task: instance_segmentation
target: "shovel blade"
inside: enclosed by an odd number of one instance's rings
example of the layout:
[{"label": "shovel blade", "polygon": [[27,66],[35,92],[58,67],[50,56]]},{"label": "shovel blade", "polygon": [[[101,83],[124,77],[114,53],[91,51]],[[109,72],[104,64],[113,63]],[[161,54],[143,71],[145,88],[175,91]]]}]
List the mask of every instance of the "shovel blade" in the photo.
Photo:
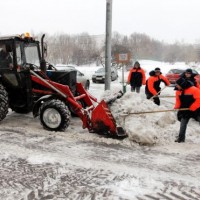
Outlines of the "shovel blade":
[{"label": "shovel blade", "polygon": [[122,137],[126,136],[126,134],[125,130],[121,127],[117,127],[116,122],[112,114],[104,100],[102,100],[98,105],[92,112],[91,123],[92,121],[92,127],[93,131],[98,133],[101,134],[107,134],[113,137]]}]

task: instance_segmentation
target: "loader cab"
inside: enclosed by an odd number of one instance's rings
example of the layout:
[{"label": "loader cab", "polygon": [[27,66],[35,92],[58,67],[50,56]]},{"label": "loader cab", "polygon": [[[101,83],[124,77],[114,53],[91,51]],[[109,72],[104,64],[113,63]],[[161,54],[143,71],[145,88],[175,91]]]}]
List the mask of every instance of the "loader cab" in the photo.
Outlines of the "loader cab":
[{"label": "loader cab", "polygon": [[[41,56],[39,43],[40,42],[35,40],[30,37],[24,37],[24,38],[17,36],[13,36],[9,37],[0,37],[0,71],[5,70],[7,69],[17,71],[19,72],[25,70],[30,67],[32,68],[36,68],[40,69],[41,61]],[[12,62],[12,67],[9,67],[9,66],[5,60],[5,58],[10,59],[8,60]]]},{"label": "loader cab", "polygon": [[44,79],[48,78],[55,82],[65,85],[68,85],[73,94],[77,93],[76,92],[76,71],[70,72],[71,73],[56,71],[52,71],[49,77],[47,77],[46,64],[44,57],[46,51],[46,47],[43,42],[44,36],[42,36],[41,43],[41,49],[39,42],[27,34],[22,35],[8,36],[4,37],[0,37],[0,53],[2,49],[2,58],[0,55],[0,84],[2,84],[6,90],[8,94],[9,102],[9,107],[13,110],[19,113],[25,113],[31,111],[35,102],[44,95],[48,93],[48,91],[44,92],[46,90],[46,86],[40,82],[35,81],[31,73],[38,75]]},{"label": "loader cab", "polygon": [[21,112],[27,112],[31,110],[33,105],[32,92],[32,86],[30,70],[28,69],[36,70],[40,70],[41,60],[39,41],[37,41],[32,38],[25,35],[17,35],[15,36],[0,37],[0,82],[6,89],[8,93],[9,99],[9,105],[14,111]]}]

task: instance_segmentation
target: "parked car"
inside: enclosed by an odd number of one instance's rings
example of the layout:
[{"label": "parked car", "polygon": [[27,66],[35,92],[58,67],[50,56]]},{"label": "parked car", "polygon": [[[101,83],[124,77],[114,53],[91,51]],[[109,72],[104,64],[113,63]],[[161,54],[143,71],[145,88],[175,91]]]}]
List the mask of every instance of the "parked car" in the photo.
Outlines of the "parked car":
[{"label": "parked car", "polygon": [[[105,82],[105,68],[103,67],[101,68],[99,68],[92,76],[92,80],[94,83],[99,82]],[[111,81],[113,81],[117,79],[118,77],[118,72],[116,68],[115,67],[111,67]]]},{"label": "parked car", "polygon": [[[175,84],[178,79],[179,79],[181,74],[184,73],[185,70],[183,69],[171,69],[166,75],[166,76],[171,84]],[[200,83],[200,76],[199,74],[196,70],[192,69],[193,73],[196,74],[196,78],[199,83]]]},{"label": "parked car", "polygon": [[88,77],[86,76],[81,72],[74,67],[76,66],[70,65],[56,65],[56,70],[64,70],[62,71],[76,70],[77,72],[77,82],[82,83],[82,84],[86,90],[89,90],[90,85],[90,81]]}]

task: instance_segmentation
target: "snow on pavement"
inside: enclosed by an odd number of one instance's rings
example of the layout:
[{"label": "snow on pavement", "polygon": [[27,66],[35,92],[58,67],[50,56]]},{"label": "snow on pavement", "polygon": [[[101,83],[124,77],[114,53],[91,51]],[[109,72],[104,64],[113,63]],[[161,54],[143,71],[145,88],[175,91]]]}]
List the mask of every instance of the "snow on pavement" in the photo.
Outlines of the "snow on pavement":
[{"label": "snow on pavement", "polygon": [[[129,135],[129,139],[143,144],[157,144],[161,145],[165,144],[169,144],[173,142],[178,134],[179,127],[180,123],[177,121],[176,112],[172,111],[173,112],[167,112],[140,114],[127,114],[127,117],[122,115],[124,113],[138,113],[148,111],[157,111],[162,110],[160,111],[166,110],[173,109],[173,104],[171,107],[163,105],[159,106],[155,105],[152,101],[144,99],[139,95],[135,93],[127,92],[123,97],[119,99],[113,104],[112,108],[113,114],[118,121],[123,122],[123,118],[125,118],[125,126],[127,131]],[[200,138],[199,123],[191,119],[188,126],[187,135],[187,139],[196,143],[200,143]]]},{"label": "snow on pavement", "polygon": [[[0,143],[1,147],[0,156],[0,197],[5,200],[22,199],[35,200],[56,199],[111,199],[115,200],[122,199],[141,199],[145,200],[152,199],[200,199],[200,181],[199,183],[200,171],[199,163],[200,148],[199,150],[200,138],[199,124],[192,120],[189,122],[186,139],[186,143],[180,144],[175,143],[174,140],[179,128],[179,123],[176,119],[176,113],[172,112],[141,115],[128,115],[124,123],[121,114],[125,112],[135,112],[148,111],[173,108],[174,98],[161,98],[161,106],[158,106],[149,100],[145,100],[144,87],[143,87],[140,95],[134,93],[130,93],[130,88],[128,85],[126,94],[112,105],[111,109],[113,114],[119,123],[125,124],[129,137],[123,140],[117,140],[103,137],[96,134],[88,133],[87,129],[82,129],[80,118],[72,118],[68,129],[64,132],[49,132],[44,130],[40,124],[38,118],[34,119],[30,113],[25,115],[18,114],[10,111],[6,119],[0,122]],[[104,84],[92,84],[89,92],[99,99],[109,94],[104,92]],[[112,82],[112,91],[116,92],[121,89],[120,80]],[[163,91],[161,95],[174,95],[173,87],[168,87]],[[153,69],[156,63],[152,63]]]}]

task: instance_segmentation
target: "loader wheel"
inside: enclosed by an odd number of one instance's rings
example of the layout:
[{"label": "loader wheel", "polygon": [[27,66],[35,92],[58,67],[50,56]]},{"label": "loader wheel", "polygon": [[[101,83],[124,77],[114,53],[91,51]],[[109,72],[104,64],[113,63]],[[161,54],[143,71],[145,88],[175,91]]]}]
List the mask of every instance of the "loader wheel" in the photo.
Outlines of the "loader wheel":
[{"label": "loader wheel", "polygon": [[2,121],[6,116],[8,112],[8,106],[9,108],[8,101],[8,94],[4,87],[2,87],[4,86],[0,84],[0,121]]},{"label": "loader wheel", "polygon": [[40,109],[40,120],[44,128],[51,131],[64,131],[69,125],[70,117],[70,113],[68,108],[63,102],[59,100],[54,99],[43,103]]}]

